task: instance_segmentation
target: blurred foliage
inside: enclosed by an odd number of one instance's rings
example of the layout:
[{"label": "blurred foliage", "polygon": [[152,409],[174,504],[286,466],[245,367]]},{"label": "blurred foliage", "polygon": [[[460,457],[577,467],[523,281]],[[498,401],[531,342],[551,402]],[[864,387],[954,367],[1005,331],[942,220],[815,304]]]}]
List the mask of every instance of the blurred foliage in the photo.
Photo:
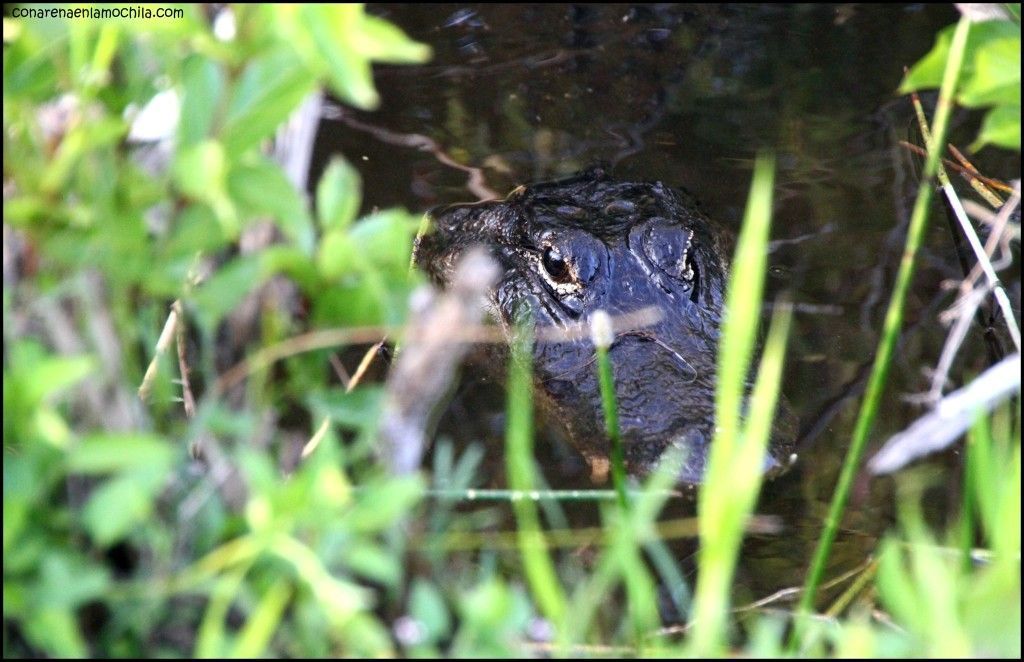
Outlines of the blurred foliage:
[{"label": "blurred foliage", "polygon": [[[284,391],[259,379],[244,410],[234,410],[205,391],[195,422],[181,416],[173,362],[162,358],[150,417],[136,409],[126,422],[105,411],[83,411],[82,392],[121,392],[133,397],[172,299],[181,299],[197,350],[194,382],[211,384],[221,322],[278,273],[296,283],[317,324],[399,324],[415,277],[408,269],[411,239],[420,219],[400,210],[385,210],[358,221],[361,183],[352,168],[338,159],[317,187],[315,210],[268,153],[269,142],[306,97],[321,87],[358,108],[377,105],[371,62],[423,62],[430,50],[357,6],[183,7],[183,18],[155,20],[4,18],[4,86],[5,280],[4,289],[4,653],[18,655],[266,655],[389,654],[395,651],[390,632],[372,610],[381,600],[365,583],[382,587],[394,600],[405,575],[400,550],[383,546],[380,536],[410,511],[424,488],[418,479],[366,478],[362,492],[353,491],[333,428],[310,459],[285,481],[270,449],[246,442],[256,431],[258,409],[277,402],[331,419],[342,429],[369,430],[376,421],[376,389],[364,388],[349,394],[330,384],[322,363],[289,360]],[[196,477],[185,448],[211,432],[224,447],[234,477]],[[304,322],[265,309],[263,342],[300,330]],[[270,222],[280,239],[255,250],[237,250],[246,231]],[[38,312],[54,307],[78,311],[61,319],[69,328],[47,328]],[[214,480],[243,486],[240,506],[217,492]],[[113,337],[97,338],[89,329],[105,313],[114,320]],[[79,353],[54,352],[61,333],[75,337]],[[8,274],[8,231],[23,251]],[[176,627],[186,629],[184,641],[170,636]],[[418,601],[439,591],[420,587]],[[114,343],[114,361],[100,345]]]},{"label": "blurred foliage", "polygon": [[[684,574],[653,527],[672,479],[668,470],[653,476],[628,513],[605,509],[606,540],[589,565],[572,554],[550,553],[556,584],[539,588],[524,578],[516,559],[539,559],[540,525],[519,538],[518,554],[501,555],[497,548],[456,552],[456,534],[492,531],[503,519],[498,507],[462,508],[457,500],[425,500],[426,479],[385,477],[371,459],[382,389],[366,383],[347,393],[334,377],[324,350],[292,355],[272,367],[254,366],[239,393],[219,393],[218,382],[242,357],[315,328],[402,324],[417,275],[409,271],[410,244],[420,219],[398,208],[360,216],[363,183],[340,156],[332,161],[309,198],[272,156],[273,139],[309,95],[321,89],[362,110],[377,106],[372,64],[424,62],[430,51],[360,6],[239,6],[185,7],[181,18],[158,20],[4,18],[4,656],[507,656],[543,653],[546,645],[592,643],[623,646],[585,652],[678,655],[687,641],[679,632],[650,634],[658,615],[654,579],[667,586],[683,619],[689,610]],[[861,655],[950,653],[1020,656],[1020,419],[1018,407],[979,424],[970,444],[972,468],[964,517],[942,538],[923,524],[913,481],[908,482],[900,528],[880,549],[877,579],[842,614],[810,632],[803,653]],[[182,341],[199,401],[194,418],[183,413],[174,344],[159,357],[150,400],[142,407],[135,396],[173,301],[183,309]],[[473,446],[458,454],[442,440],[434,453],[429,487],[452,494],[476,488],[483,452]],[[783,654],[784,619],[757,616],[729,638],[753,656]],[[536,607],[544,590],[557,597],[564,623],[546,623]],[[253,301],[259,311],[254,338],[238,331],[240,311]],[[522,485],[541,488],[536,467],[520,452]],[[296,288],[283,304],[261,295],[276,281]],[[546,524],[565,527],[558,504],[540,503]],[[275,241],[249,247],[247,235],[269,225]],[[512,436],[532,435],[528,414],[511,421]],[[295,459],[311,437],[320,441],[309,457]],[[509,399],[529,408],[525,384]],[[874,618],[881,605],[898,625]],[[977,81],[978,100],[991,82]]]},{"label": "blurred foliage", "polygon": [[[990,144],[1020,151],[1021,83],[1021,40],[1020,5],[1005,5],[1007,18],[973,23],[968,38],[964,65],[961,71],[962,80],[955,97],[958,103],[971,108],[988,108],[979,134],[971,149],[975,150]],[[951,26],[939,33],[931,51],[911,68],[901,85],[900,91],[905,94],[916,90],[937,88],[941,85],[943,72],[949,52],[955,26]]]}]

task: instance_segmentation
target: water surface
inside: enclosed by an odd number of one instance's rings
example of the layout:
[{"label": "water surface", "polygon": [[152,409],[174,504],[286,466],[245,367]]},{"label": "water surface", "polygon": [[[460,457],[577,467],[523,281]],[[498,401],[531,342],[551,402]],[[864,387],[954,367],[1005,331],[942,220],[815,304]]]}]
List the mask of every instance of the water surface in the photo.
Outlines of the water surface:
[{"label": "water surface", "polygon": [[[767,486],[758,510],[782,517],[784,534],[750,538],[742,561],[740,593],[754,599],[802,581],[849,440],[863,382],[874,351],[918,181],[916,159],[897,143],[903,139],[917,141],[909,101],[894,94],[904,71],[931,47],[936,31],[957,19],[953,6],[602,6],[389,5],[370,8],[434,49],[433,61],[421,67],[376,67],[375,78],[383,99],[380,111],[351,115],[390,134],[357,129],[341,121],[324,121],[315,151],[314,182],[331,154],[342,153],[363,173],[366,209],[399,205],[419,212],[439,203],[475,200],[464,171],[449,166],[431,152],[395,143],[395,134],[428,136],[454,161],[481,169],[487,185],[502,195],[518,184],[567,174],[597,163],[609,164],[617,178],[662,181],[687,188],[700,199],[708,215],[730,230],[739,227],[754,154],[761,148],[776,152],[778,167],[768,300],[788,289],[799,305],[791,336],[783,391],[802,421],[804,439],[796,469]],[[935,364],[945,333],[935,315],[953,300],[941,282],[961,277],[941,208],[936,207],[908,306],[906,326],[870,446],[873,450],[922,411],[901,396],[928,388],[924,369]],[[894,517],[892,481],[859,476],[829,574],[859,564]],[[957,454],[934,459],[937,509],[956,496]],[[981,171],[996,177],[1016,176],[1020,166],[990,149],[977,156]],[[985,365],[979,337],[974,331],[952,377],[959,380]],[[960,146],[970,144],[977,126],[977,115],[957,114],[951,139]]]}]

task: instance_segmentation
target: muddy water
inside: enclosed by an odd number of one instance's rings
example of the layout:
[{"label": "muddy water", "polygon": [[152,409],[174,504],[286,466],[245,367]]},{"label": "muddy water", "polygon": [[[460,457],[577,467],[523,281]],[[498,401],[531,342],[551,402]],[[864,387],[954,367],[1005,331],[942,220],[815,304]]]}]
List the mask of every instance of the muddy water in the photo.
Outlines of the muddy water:
[{"label": "muddy water", "polygon": [[[957,20],[952,6],[711,6],[707,7],[392,5],[370,9],[434,48],[434,60],[420,67],[376,67],[375,78],[383,99],[380,111],[352,115],[391,134],[369,132],[336,120],[323,122],[315,153],[314,181],[330,154],[342,153],[363,172],[366,209],[399,205],[418,211],[440,203],[474,200],[465,172],[443,163],[436,154],[395,143],[395,133],[430,137],[453,160],[481,168],[486,185],[503,194],[517,184],[569,173],[599,162],[609,164],[617,177],[664,181],[693,191],[713,219],[734,230],[740,222],[754,153],[764,147],[777,153],[778,167],[768,298],[788,289],[799,305],[790,341],[784,393],[801,418],[804,436],[796,469],[767,486],[758,510],[781,518],[782,535],[752,537],[744,551],[738,597],[757,598],[802,580],[846,448],[900,252],[920,168],[898,141],[915,138],[909,103],[894,94],[904,69],[930,49],[936,30]],[[907,324],[871,443],[872,450],[921,411],[900,396],[927,388],[923,369],[935,363],[944,335],[935,314],[952,300],[939,284],[960,275],[941,208],[936,207],[906,316]],[[829,575],[859,563],[894,517],[892,481],[859,478]],[[932,504],[956,498],[957,455],[952,453],[931,462],[938,486]],[[1016,176],[1019,166],[986,149],[977,158],[982,171],[997,177]],[[985,357],[976,333],[953,378],[982,367]],[[953,142],[968,145],[978,124],[975,115],[956,116]]]}]

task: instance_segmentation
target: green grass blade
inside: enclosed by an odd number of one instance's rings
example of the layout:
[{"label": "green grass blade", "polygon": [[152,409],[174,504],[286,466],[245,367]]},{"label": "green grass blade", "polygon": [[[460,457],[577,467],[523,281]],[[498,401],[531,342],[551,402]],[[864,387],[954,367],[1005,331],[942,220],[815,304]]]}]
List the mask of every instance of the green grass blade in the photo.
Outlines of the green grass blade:
[{"label": "green grass blade", "polygon": [[[626,563],[638,546],[642,545],[655,520],[672,493],[669,488],[676,483],[677,469],[683,462],[682,452],[670,447],[655,471],[645,482],[642,490],[632,493],[631,511],[625,519],[617,522],[613,518],[626,514],[620,509],[614,510],[606,525],[611,537],[608,544],[587,580],[573,592],[572,617],[560,639],[560,643],[565,646],[585,639],[598,609],[603,605],[630,566],[634,571],[646,573],[646,569]],[[643,610],[634,610],[634,634],[648,619]]]},{"label": "green grass blade", "polygon": [[[519,324],[512,343],[509,367],[506,436],[506,455],[509,489],[530,492],[536,484],[533,450],[532,354],[533,340],[532,321]],[[519,547],[528,584],[540,610],[557,629],[561,627],[566,611],[566,599],[553,564],[546,548],[535,503],[528,499],[518,499],[513,504],[518,526]]]},{"label": "green grass blade", "polygon": [[274,635],[277,631],[292,594],[292,589],[287,579],[279,578],[268,589],[253,611],[237,637],[231,654],[232,658],[253,658],[265,655]]},{"label": "green grass blade", "polygon": [[730,585],[746,519],[754,505],[761,481],[764,452],[777,393],[789,317],[788,307],[779,307],[773,322],[754,396],[765,400],[752,403],[750,425],[741,426],[741,413],[751,359],[754,352],[761,305],[772,204],[774,161],[771,156],[759,156],[756,162],[742,230],[739,238],[728,289],[719,350],[716,401],[716,431],[699,500],[700,535],[699,576],[694,598],[694,626],[690,652],[697,655],[716,655],[722,651],[729,604]]},{"label": "green grass blade", "polygon": [[845,508],[851,486],[861,460],[882,396],[887,379],[892,356],[902,323],[904,303],[914,271],[915,257],[926,228],[933,187],[932,181],[936,174],[950,116],[953,95],[960,72],[970,24],[969,19],[961,18],[954,35],[939,97],[925,169],[911,218],[904,251],[865,396],[856,424],[851,445],[847,453],[819,543],[808,574],[798,611],[798,621],[792,644],[798,643],[802,627],[800,617],[811,611],[832,545]]},{"label": "green grass blade", "polygon": [[614,339],[610,318],[604,310],[597,310],[592,318],[592,336],[596,351],[599,382],[605,421],[606,433],[609,439],[613,485],[618,495],[620,507],[625,511],[629,506],[626,494],[626,476],[623,450],[618,419],[613,370],[608,350]]}]

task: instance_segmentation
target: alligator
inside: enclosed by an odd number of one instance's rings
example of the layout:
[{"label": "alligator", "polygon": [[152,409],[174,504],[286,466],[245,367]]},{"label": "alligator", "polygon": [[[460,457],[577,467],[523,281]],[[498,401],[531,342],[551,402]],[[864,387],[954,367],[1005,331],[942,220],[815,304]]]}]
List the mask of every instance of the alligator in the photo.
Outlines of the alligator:
[{"label": "alligator", "polygon": [[[551,329],[572,329],[588,324],[595,312],[603,309],[615,320],[654,308],[657,322],[616,332],[609,350],[614,372],[618,413],[626,471],[639,477],[653,472],[668,447],[678,448],[678,483],[692,486],[702,481],[714,428],[716,354],[728,271],[729,233],[713,226],[691,195],[660,183],[615,181],[603,169],[592,169],[568,178],[516,187],[504,200],[450,205],[429,211],[431,230],[417,240],[413,260],[436,284],[446,285],[459,259],[471,245],[485,245],[499,265],[501,275],[487,298],[491,314],[510,337],[526,309],[537,327],[533,351],[535,396],[547,418],[563,428],[566,437],[588,462],[594,479],[608,475],[611,446],[606,432],[593,343],[587,335],[543,333]],[[784,404],[763,466],[769,474],[778,473],[790,464],[795,425]]]}]

